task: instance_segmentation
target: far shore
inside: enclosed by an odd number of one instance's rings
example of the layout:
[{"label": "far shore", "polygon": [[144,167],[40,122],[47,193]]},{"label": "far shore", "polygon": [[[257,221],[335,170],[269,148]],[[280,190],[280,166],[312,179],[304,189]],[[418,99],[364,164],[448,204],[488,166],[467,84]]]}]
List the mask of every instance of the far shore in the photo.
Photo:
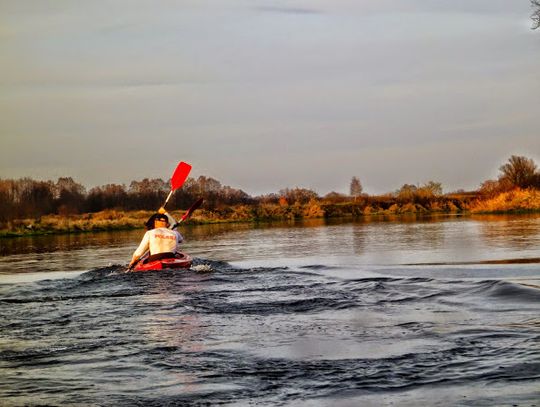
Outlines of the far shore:
[{"label": "far shore", "polygon": [[[414,215],[419,218],[436,215],[512,214],[540,213],[540,190],[514,190],[486,199],[460,199],[460,197],[447,197],[421,202],[402,202],[384,197],[378,199],[364,197],[353,201],[341,202],[331,202],[319,200],[312,200],[306,203],[242,205],[216,207],[212,209],[202,208],[197,210],[185,224],[214,224],[218,223],[296,221],[307,219],[371,219],[379,217],[399,217],[403,215]],[[8,221],[0,231],[0,238],[54,234],[66,234],[143,229],[146,221],[154,211],[138,211],[106,210],[94,213],[63,215],[45,215],[37,218]],[[180,219],[184,212],[174,210],[170,212],[176,219]]]}]

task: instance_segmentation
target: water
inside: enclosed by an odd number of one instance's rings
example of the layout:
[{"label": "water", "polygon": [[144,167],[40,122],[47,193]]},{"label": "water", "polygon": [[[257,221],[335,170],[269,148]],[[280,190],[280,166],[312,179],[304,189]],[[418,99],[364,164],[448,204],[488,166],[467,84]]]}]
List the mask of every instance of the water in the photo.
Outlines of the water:
[{"label": "water", "polygon": [[0,245],[0,393],[1,405],[217,405],[370,406],[391,405],[540,406],[540,216],[458,218],[396,219],[347,223],[316,221],[307,223],[258,226],[245,224],[185,228],[186,250],[196,258],[192,270],[124,274],[125,266],[141,235],[141,231],[1,240]]}]

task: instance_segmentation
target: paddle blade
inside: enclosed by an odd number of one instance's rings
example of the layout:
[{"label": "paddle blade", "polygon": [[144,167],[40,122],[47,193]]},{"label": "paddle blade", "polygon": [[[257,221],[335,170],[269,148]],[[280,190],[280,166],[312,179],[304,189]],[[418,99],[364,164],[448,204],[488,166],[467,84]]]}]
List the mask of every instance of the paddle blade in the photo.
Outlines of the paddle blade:
[{"label": "paddle blade", "polygon": [[182,217],[181,220],[182,221],[186,220],[187,218],[191,216],[191,215],[196,209],[200,207],[203,202],[203,198],[199,198],[186,212]]},{"label": "paddle blade", "polygon": [[183,185],[189,174],[191,170],[192,166],[184,162],[180,162],[176,168],[171,178],[171,188],[173,191],[179,188]]}]

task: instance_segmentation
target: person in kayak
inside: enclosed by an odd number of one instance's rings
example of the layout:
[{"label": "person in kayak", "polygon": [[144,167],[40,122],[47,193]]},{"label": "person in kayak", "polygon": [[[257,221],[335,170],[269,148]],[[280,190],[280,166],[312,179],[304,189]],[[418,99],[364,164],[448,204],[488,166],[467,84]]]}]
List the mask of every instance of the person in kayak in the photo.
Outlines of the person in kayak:
[{"label": "person in kayak", "polygon": [[172,224],[176,224],[174,218],[167,213],[164,208],[159,208],[161,209],[148,220],[153,220],[153,225],[146,224],[148,230],[145,234],[140,244],[133,254],[129,267],[131,268],[142,258],[145,253],[149,252],[149,256],[143,261],[148,262],[161,259],[174,257],[178,251],[179,245],[184,241],[182,236],[178,231],[167,228]]}]

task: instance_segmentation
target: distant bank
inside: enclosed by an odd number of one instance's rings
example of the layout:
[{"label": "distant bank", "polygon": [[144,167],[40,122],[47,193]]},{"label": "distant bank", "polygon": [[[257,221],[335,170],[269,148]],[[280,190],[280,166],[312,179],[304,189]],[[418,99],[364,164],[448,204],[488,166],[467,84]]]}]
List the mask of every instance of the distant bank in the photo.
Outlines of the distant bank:
[{"label": "distant bank", "polygon": [[[170,197],[168,209],[187,209],[202,198],[205,202],[190,219],[191,223],[248,222],[295,220],[322,218],[355,218],[377,216],[393,216],[405,214],[470,213],[520,213],[540,211],[540,170],[531,158],[512,155],[507,162],[501,166],[498,180],[485,180],[477,191],[448,193],[444,195],[441,183],[430,181],[422,185],[405,184],[396,191],[377,196],[365,195],[359,177],[352,177],[349,195],[331,192],[322,197],[315,191],[303,188],[286,188],[274,193],[253,197],[241,190],[225,186],[213,178],[200,176],[196,179],[188,178]],[[61,233],[74,233],[142,228],[152,211],[160,207],[171,190],[172,183],[161,179],[146,179],[131,182],[129,187],[112,183],[88,190],[68,176],[55,181],[36,181],[29,178],[0,180],[0,237]],[[173,212],[179,218],[183,211]]]},{"label": "distant bank", "polygon": [[[251,222],[296,220],[320,218],[355,218],[379,216],[392,216],[409,214],[424,215],[442,214],[517,213],[540,212],[540,190],[532,188],[526,189],[518,188],[491,196],[485,196],[472,193],[452,194],[441,196],[425,196],[412,194],[411,196],[359,196],[355,198],[312,199],[307,202],[289,202],[283,199],[277,203],[266,203],[227,205],[219,205],[208,208],[202,207],[195,212],[187,224],[199,224],[229,222]],[[143,228],[145,222],[153,212],[144,210],[130,211],[110,209],[93,213],[66,215],[45,215],[34,218],[13,220],[6,223],[4,228],[0,231],[0,237],[10,237],[47,234],[76,233],[136,229]],[[170,211],[176,218],[180,218],[184,211]]]}]

